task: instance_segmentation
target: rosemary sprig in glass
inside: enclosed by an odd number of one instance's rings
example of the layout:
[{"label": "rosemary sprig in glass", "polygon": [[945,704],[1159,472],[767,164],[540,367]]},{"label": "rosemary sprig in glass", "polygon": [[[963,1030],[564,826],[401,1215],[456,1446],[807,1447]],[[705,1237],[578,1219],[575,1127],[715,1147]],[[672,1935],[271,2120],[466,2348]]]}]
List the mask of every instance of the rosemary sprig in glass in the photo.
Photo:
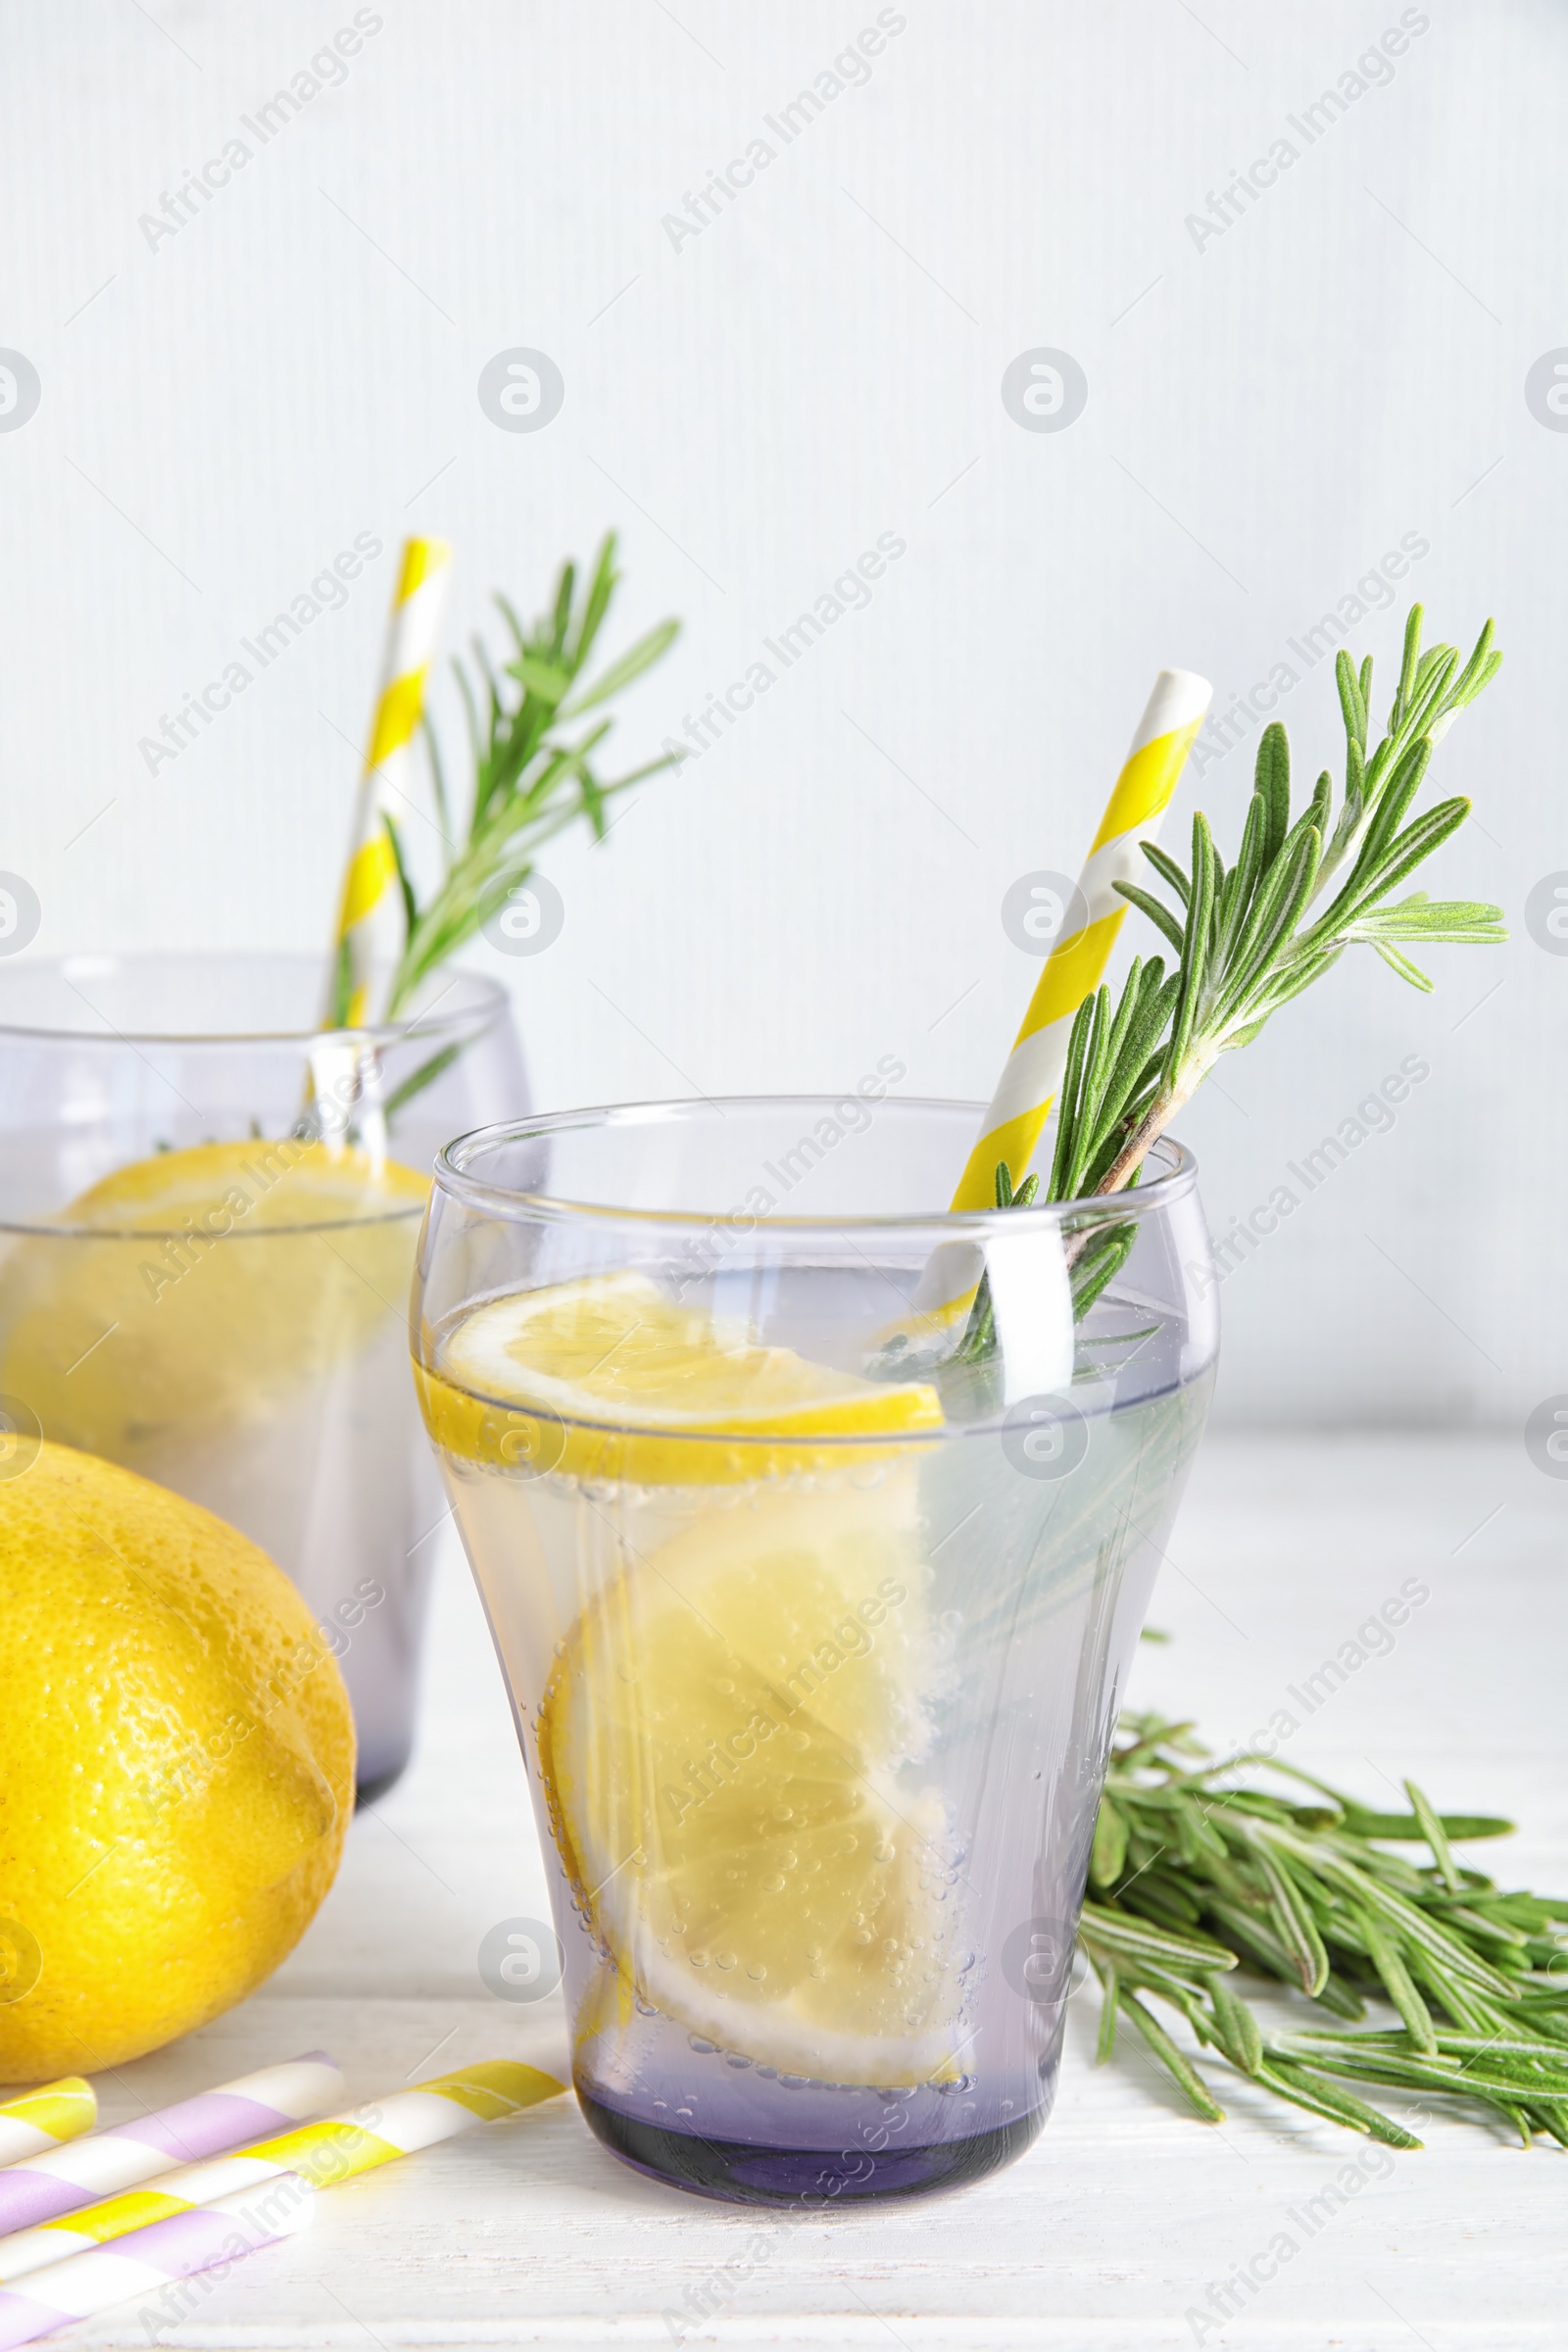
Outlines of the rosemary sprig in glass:
[{"label": "rosemary sprig in glass", "polygon": [[[1247,1754],[1210,1764],[1188,1724],[1136,1714],[1123,1719],[1098,1818],[1079,1938],[1103,1991],[1099,2058],[1111,2056],[1119,2018],[1131,2022],[1202,2117],[1217,2122],[1225,2115],[1205,2080],[1141,1998],[1148,1993],[1178,2011],[1207,2053],[1296,2106],[1401,2148],[1422,2144],[1391,2117],[1343,2087],[1347,2078],[1416,2097],[1476,2103],[1530,2141],[1543,2132],[1568,2147],[1568,1900],[1508,1891],[1454,1858],[1453,1842],[1507,1834],[1513,1825],[1496,1817],[1441,1815],[1408,1780],[1409,1814],[1373,1812],[1296,1767]],[[1350,2033],[1343,2026],[1277,2033],[1265,2030],[1230,1981],[1238,1966],[1294,1987],[1339,2020],[1360,2020],[1369,1996],[1388,2000],[1401,2021],[1396,2029]],[[1297,1805],[1235,1776],[1258,1764],[1307,1786],[1315,1801]],[[1389,1849],[1398,1844],[1426,1844],[1428,1866]]]},{"label": "rosemary sprig in glass", "polygon": [[514,650],[498,670],[482,638],[472,641],[472,674],[459,658],[452,665],[466,713],[475,778],[463,832],[456,837],[439,740],[427,714],[422,724],[444,854],[443,877],[421,906],[397,823],[386,819],[402,887],[407,922],[405,945],[392,981],[387,1016],[403,1012],[425,979],[470,939],[530,876],[542,846],[581,817],[602,841],[611,800],[672,762],[668,754],[608,782],[596,773],[594,756],[614,722],[605,715],[568,738],[569,723],[601,710],[663,655],[679,630],[674,618],[656,625],[590,682],[584,675],[617,585],[614,535],[606,536],[580,597],[575,564],[563,564],[551,610],[526,629],[505,597],[495,599]]},{"label": "rosemary sprig in glass", "polygon": [[1322,770],[1305,809],[1292,822],[1289,741],[1284,726],[1272,721],[1259,743],[1252,796],[1235,861],[1225,866],[1204,814],[1195,814],[1189,869],[1151,842],[1142,851],[1175,905],[1130,883],[1115,887],[1162,932],[1176,959],[1168,975],[1162,957],[1135,959],[1114,1004],[1108,986],[1088,997],[1075,1019],[1058,1105],[1054,1155],[1046,1194],[1051,1200],[1116,1192],[1132,1182],[1151,1147],[1226,1052],[1251,1044],[1274,1012],[1327,972],[1352,944],[1369,944],[1401,978],[1425,992],[1433,984],[1404,951],[1407,944],[1499,944],[1505,937],[1499,907],[1475,901],[1434,902],[1421,891],[1391,904],[1391,893],[1465,822],[1471,804],[1455,796],[1406,821],[1439,742],[1456,715],[1484,690],[1501,663],[1489,619],[1467,662],[1452,645],[1421,650],[1423,608],[1408,614],[1399,679],[1382,740],[1367,753],[1372,660],[1356,668],[1342,649],[1335,666],[1346,734],[1345,783],[1337,809],[1331,773]]},{"label": "rosemary sprig in glass", "polygon": [[[1175,906],[1133,884],[1115,887],[1162,932],[1176,959],[1135,957],[1117,996],[1104,984],[1084,1000],[1074,1020],[1056,1110],[1054,1153],[1042,1196],[1051,1202],[1110,1195],[1135,1185],[1148,1152],[1225,1053],[1251,1044],[1274,1012],[1327,972],[1352,944],[1370,944],[1399,976],[1425,992],[1433,986],[1399,943],[1498,944],[1506,938],[1498,906],[1475,901],[1434,902],[1420,891],[1390,905],[1391,893],[1465,822],[1471,804],[1456,796],[1405,822],[1442,735],[1501,666],[1489,619],[1467,662],[1452,645],[1422,649],[1423,607],[1408,613],[1399,679],[1382,740],[1366,751],[1374,663],[1338,653],[1336,672],[1346,735],[1345,784],[1337,810],[1331,773],[1322,770],[1306,808],[1292,823],[1289,740],[1283,724],[1271,722],[1259,742],[1252,794],[1235,861],[1227,868],[1203,813],[1194,815],[1190,870],[1150,841],[1140,846]],[[1137,1234],[1133,1223],[1100,1220],[1066,1236],[1075,1319],[1081,1320],[1126,1260]],[[982,1366],[996,1351],[988,1291],[982,1284],[954,1360]],[[998,1206],[1016,1205],[1010,1170],[998,1165]]]}]

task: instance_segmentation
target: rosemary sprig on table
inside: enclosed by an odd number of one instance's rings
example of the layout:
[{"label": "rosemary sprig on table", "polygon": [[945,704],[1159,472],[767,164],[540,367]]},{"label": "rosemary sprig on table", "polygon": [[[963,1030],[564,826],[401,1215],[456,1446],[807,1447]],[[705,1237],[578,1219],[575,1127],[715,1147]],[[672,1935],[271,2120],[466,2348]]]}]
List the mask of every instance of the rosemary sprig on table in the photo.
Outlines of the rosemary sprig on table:
[{"label": "rosemary sprig on table", "polygon": [[1367,751],[1373,664],[1368,657],[1357,670],[1342,649],[1335,665],[1346,734],[1345,784],[1337,811],[1331,773],[1322,771],[1305,809],[1292,823],[1288,736],[1278,721],[1266,727],[1258,749],[1254,787],[1236,859],[1227,869],[1203,814],[1194,815],[1190,869],[1150,842],[1141,847],[1175,906],[1133,884],[1115,885],[1161,931],[1177,959],[1168,974],[1162,956],[1135,960],[1116,1001],[1103,985],[1078,1009],[1058,1102],[1055,1150],[1046,1198],[1055,1200],[1115,1192],[1132,1182],[1149,1150],[1225,1052],[1250,1044],[1274,1012],[1329,970],[1351,944],[1370,944],[1399,976],[1424,991],[1433,984],[1404,952],[1409,943],[1494,944],[1505,939],[1499,907],[1474,901],[1435,902],[1420,891],[1390,905],[1391,894],[1465,821],[1471,804],[1454,797],[1405,822],[1442,735],[1501,665],[1488,620],[1467,662],[1452,645],[1421,650],[1423,609],[1415,605],[1407,619],[1399,680],[1382,741]]},{"label": "rosemary sprig on table", "polygon": [[[1391,2118],[1342,2086],[1349,2079],[1417,2097],[1476,2102],[1529,2142],[1540,2132],[1568,2146],[1568,1900],[1508,1891],[1454,1858],[1453,1842],[1507,1834],[1513,1825],[1496,1817],[1440,1815],[1408,1780],[1409,1814],[1376,1813],[1279,1759],[1242,1755],[1211,1764],[1188,1725],[1137,1714],[1123,1719],[1097,1823],[1080,1940],[1103,1990],[1099,2058],[1111,2056],[1119,2018],[1129,2020],[1204,2119],[1224,2120],[1209,2085],[1140,1996],[1150,1994],[1175,2008],[1212,2057],[1305,2111],[1403,2148],[1422,2144]],[[1230,1982],[1237,1967],[1280,1981],[1343,2021],[1362,2018],[1367,1996],[1387,2000],[1401,2020],[1397,2030],[1268,2032]],[[1314,1802],[1295,1804],[1235,1777],[1247,1766],[1265,1766],[1314,1790]],[[1427,1846],[1430,1865],[1389,1849],[1401,1843]]]},{"label": "rosemary sprig on table", "polygon": [[596,774],[592,758],[614,722],[605,715],[569,741],[560,730],[605,706],[664,654],[680,626],[671,618],[653,628],[589,683],[583,676],[620,577],[614,566],[615,536],[607,534],[580,599],[574,564],[562,565],[552,609],[530,628],[524,628],[506,598],[495,598],[514,651],[498,671],[482,639],[472,641],[473,677],[459,658],[452,663],[466,718],[475,778],[463,835],[456,837],[439,741],[427,714],[422,724],[445,857],[443,877],[423,906],[419,903],[398,826],[386,818],[403,892],[408,931],[388,1001],[389,1017],[403,1011],[422,982],[482,927],[529,876],[542,846],[581,816],[603,840],[609,801],[671,762],[668,754],[609,782]]}]

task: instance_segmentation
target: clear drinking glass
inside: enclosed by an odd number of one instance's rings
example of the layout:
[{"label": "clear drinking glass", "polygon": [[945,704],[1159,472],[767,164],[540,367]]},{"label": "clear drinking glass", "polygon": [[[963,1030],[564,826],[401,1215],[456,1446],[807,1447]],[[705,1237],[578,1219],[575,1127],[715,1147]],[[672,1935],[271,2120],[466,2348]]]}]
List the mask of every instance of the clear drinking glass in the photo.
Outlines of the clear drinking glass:
[{"label": "clear drinking glass", "polygon": [[[112,1458],[201,1502],[259,1543],[300,1587],[342,1666],[356,1710],[362,1792],[386,1787],[410,1754],[425,1593],[443,1502],[408,1390],[406,1326],[409,1285],[429,1169],[440,1143],[478,1117],[517,1114],[528,1100],[505,993],[478,975],[438,976],[424,1007],[382,1029],[318,1035],[321,961],[274,956],[151,956],[25,963],[0,971],[0,1410],[23,1448],[31,1433]],[[328,1105],[330,1131],[313,1152],[298,1130],[312,1099]],[[360,1183],[341,1174],[385,1163],[391,1174]]]},{"label": "clear drinking glass", "polygon": [[1217,1336],[1207,1241],[1189,1155],[1161,1144],[1136,1192],[1103,1201],[953,1217],[942,1213],[976,1129],[980,1106],[880,1100],[875,1085],[846,1100],[733,1101],[626,1107],[534,1119],[469,1135],[440,1153],[415,1286],[416,1377],[510,1690],[551,1875],[580,2103],[598,2137],[645,2174],[718,2197],[784,2206],[906,2194],[974,2179],[1019,2154],[1044,2125],[1056,2076],[1075,1930],[1106,1752],[1149,1594],[1210,1393]]}]

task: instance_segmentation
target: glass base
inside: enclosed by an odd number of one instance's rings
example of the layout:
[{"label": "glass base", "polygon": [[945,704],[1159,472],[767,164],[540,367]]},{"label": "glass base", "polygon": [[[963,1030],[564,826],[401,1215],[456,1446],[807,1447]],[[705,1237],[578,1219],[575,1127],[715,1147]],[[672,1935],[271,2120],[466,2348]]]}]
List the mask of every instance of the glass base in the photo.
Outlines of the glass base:
[{"label": "glass base", "polygon": [[731,2202],[814,2211],[830,2206],[918,2195],[967,2185],[1010,2163],[1032,2143],[1045,2123],[1049,2105],[991,2131],[964,2139],[881,2153],[775,2147],[693,2135],[650,2125],[602,2104],[578,2086],[579,2105],[594,2134],[617,2157],[646,2176],[701,2195]]},{"label": "glass base", "polygon": [[358,1781],[356,1792],[356,1809],[372,1804],[389,1791],[403,1776],[412,1753],[412,1748],[386,1769],[369,1778]]}]

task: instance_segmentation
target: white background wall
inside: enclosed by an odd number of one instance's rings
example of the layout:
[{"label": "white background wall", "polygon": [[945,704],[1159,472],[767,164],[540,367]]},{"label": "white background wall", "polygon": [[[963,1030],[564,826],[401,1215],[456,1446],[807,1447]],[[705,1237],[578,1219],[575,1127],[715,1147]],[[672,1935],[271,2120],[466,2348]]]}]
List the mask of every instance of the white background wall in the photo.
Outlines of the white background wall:
[{"label": "white background wall", "polygon": [[[884,53],[788,147],[762,125],[878,18],[873,0],[378,0],[363,51],[183,228],[151,247],[138,221],[355,17],[351,0],[8,0],[0,149],[0,338],[39,370],[38,413],[0,441],[0,864],[30,879],[44,907],[33,954],[161,944],[317,947],[327,934],[397,538],[414,527],[457,542],[456,627],[474,625],[494,585],[536,609],[558,558],[618,528],[628,578],[614,635],[679,612],[683,643],[629,706],[615,742],[630,765],[888,530],[908,552],[712,753],[649,788],[604,851],[566,843],[549,860],[568,920],[548,956],[508,963],[541,1102],[845,1084],[896,1052],[918,1092],[986,1095],[1038,968],[1003,936],[1000,902],[1020,873],[1076,864],[1158,664],[1200,668],[1228,702],[1407,533],[1431,543],[1411,574],[1438,634],[1469,637],[1494,611],[1508,666],[1442,750],[1439,782],[1476,794],[1478,821],[1439,861],[1432,887],[1503,901],[1517,931],[1506,951],[1440,951],[1438,995],[1421,1001],[1364,951],[1228,1066],[1187,1117],[1215,1231],[1255,1204],[1407,1054],[1431,1065],[1391,1132],[1372,1136],[1226,1284],[1224,1410],[1237,1419],[1517,1421],[1568,1379],[1561,1310],[1562,1013],[1568,967],[1524,930],[1528,891],[1568,861],[1560,721],[1568,441],[1526,408],[1526,369],[1568,338],[1563,254],[1568,23],[1548,0],[1433,0],[1396,70],[1310,146],[1287,124],[1401,19],[1396,0],[901,2]],[[137,742],[363,530],[389,552],[191,748],[150,775]],[[543,432],[498,431],[475,397],[481,366],[513,345],[542,347],[564,372],[565,405]],[[1069,350],[1088,374],[1088,408],[1065,432],[1022,431],[999,396],[1006,363],[1041,344]],[[662,218],[760,133],[779,152],[731,209],[676,247]],[[1302,152],[1252,209],[1200,248],[1186,219],[1281,135]],[[1306,780],[1340,741],[1327,662],[1283,704]],[[1239,748],[1195,787],[1223,833],[1238,830],[1251,756]],[[1399,613],[1382,611],[1353,634],[1387,665]]]}]

